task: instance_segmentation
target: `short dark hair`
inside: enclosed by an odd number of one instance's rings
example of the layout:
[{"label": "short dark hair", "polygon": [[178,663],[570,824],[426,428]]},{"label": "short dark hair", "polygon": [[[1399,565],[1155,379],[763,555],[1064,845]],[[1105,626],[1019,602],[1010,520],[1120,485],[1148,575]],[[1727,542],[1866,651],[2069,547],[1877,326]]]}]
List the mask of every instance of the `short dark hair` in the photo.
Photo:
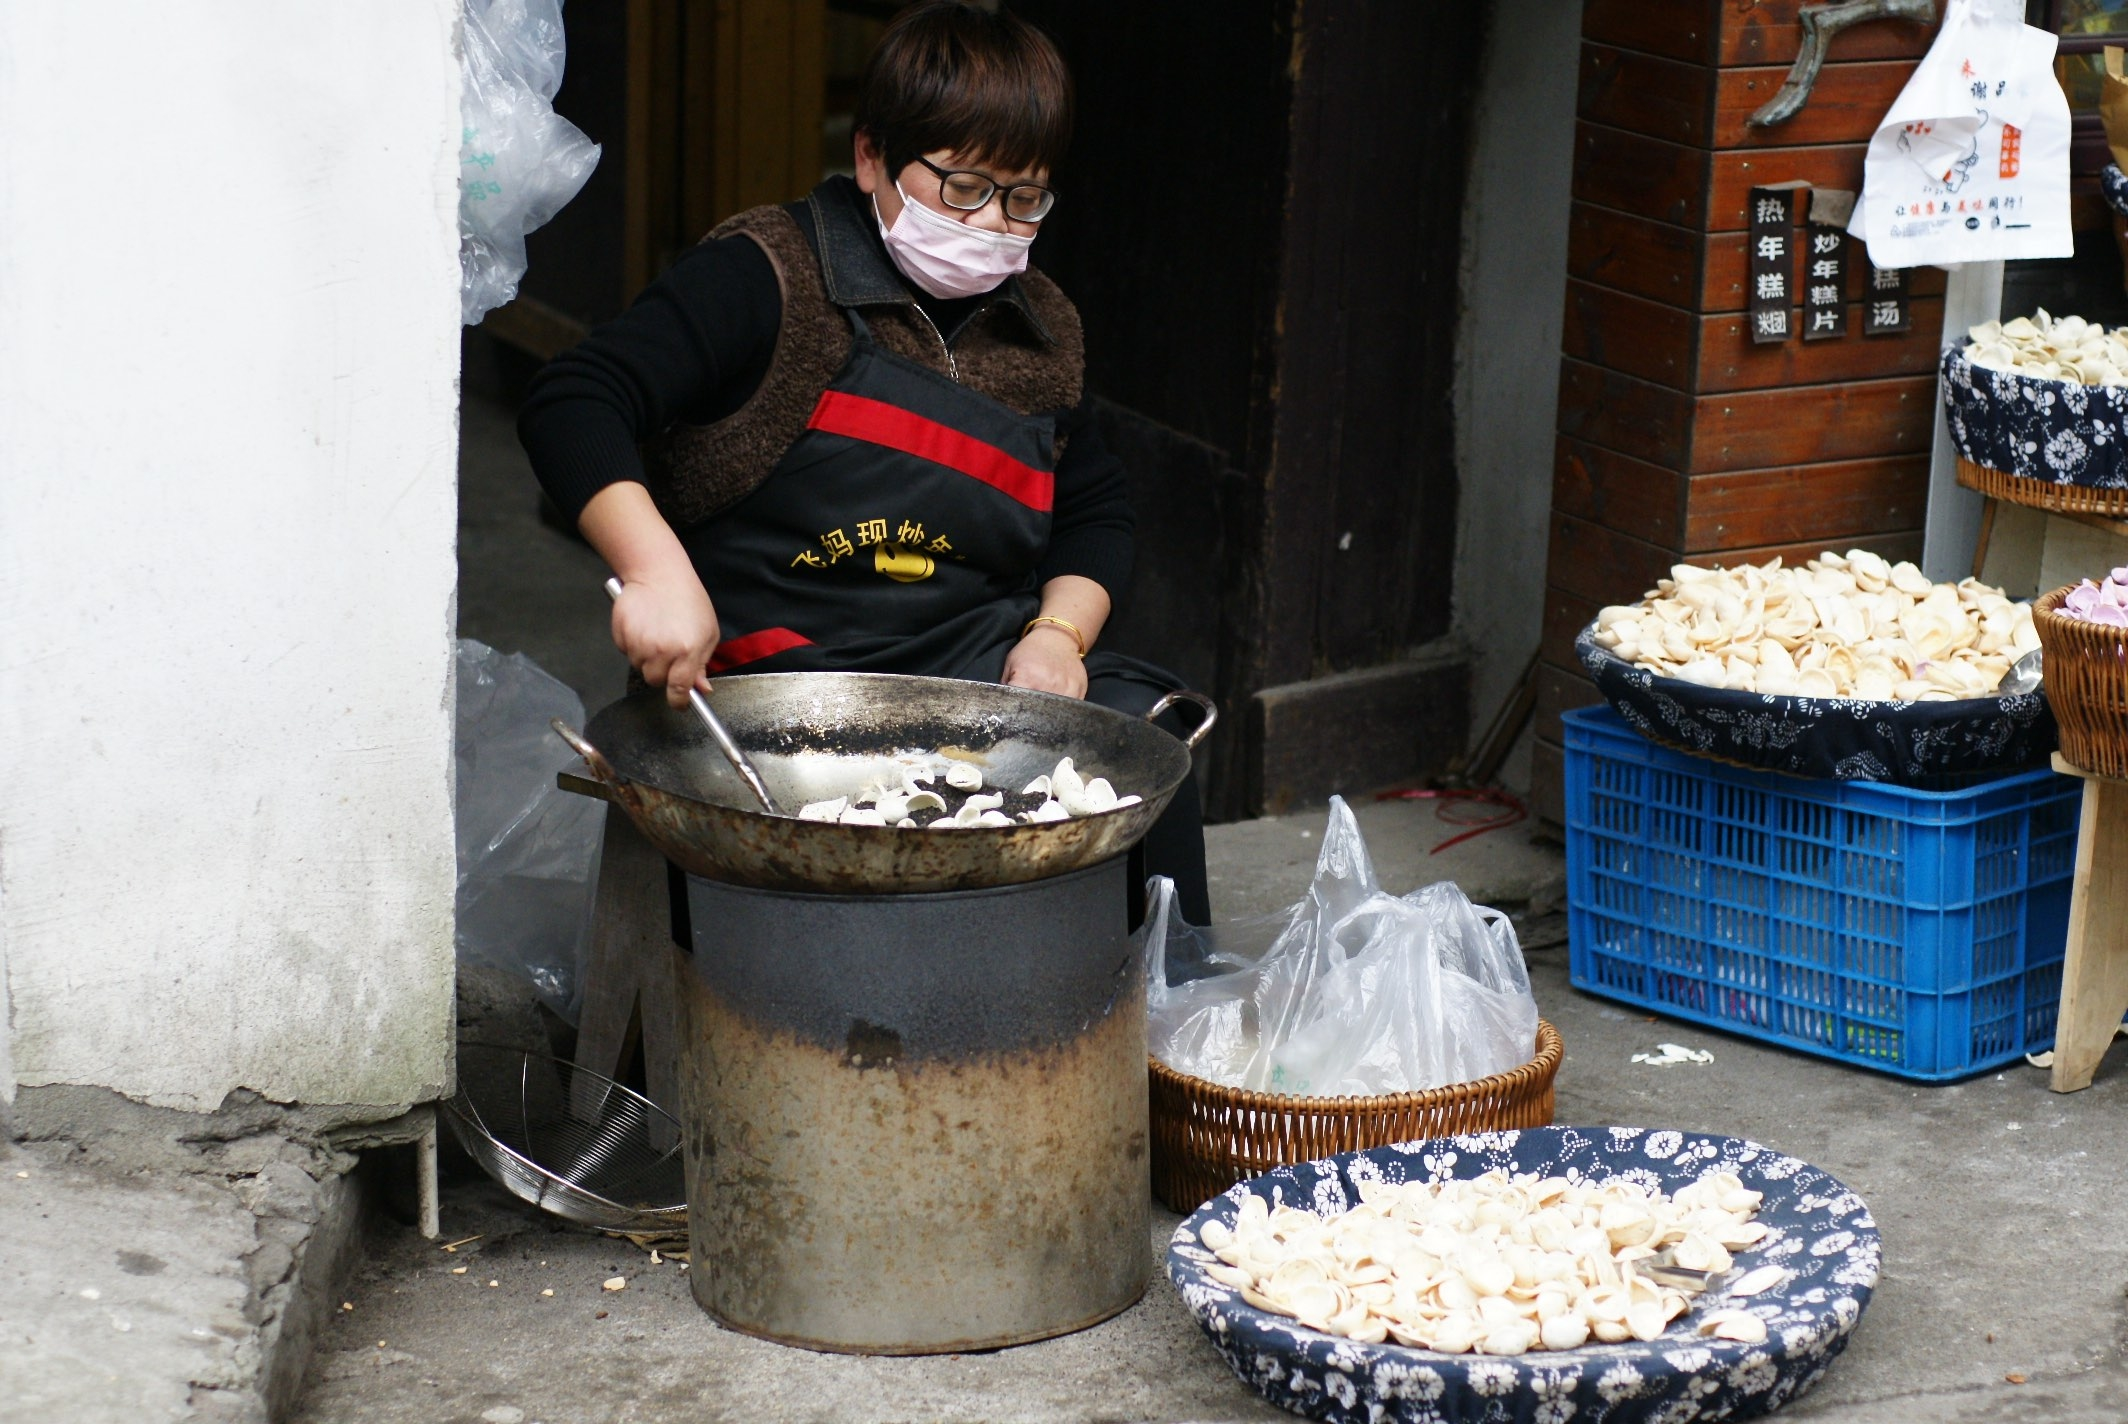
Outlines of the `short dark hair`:
[{"label": "short dark hair", "polygon": [[1037,27],[1010,14],[986,10],[960,0],[923,0],[895,16],[866,64],[852,123],[881,150],[893,175],[924,153],[949,148],[1009,172],[1058,168],[1070,141],[1073,101],[1070,75],[1053,41]]}]

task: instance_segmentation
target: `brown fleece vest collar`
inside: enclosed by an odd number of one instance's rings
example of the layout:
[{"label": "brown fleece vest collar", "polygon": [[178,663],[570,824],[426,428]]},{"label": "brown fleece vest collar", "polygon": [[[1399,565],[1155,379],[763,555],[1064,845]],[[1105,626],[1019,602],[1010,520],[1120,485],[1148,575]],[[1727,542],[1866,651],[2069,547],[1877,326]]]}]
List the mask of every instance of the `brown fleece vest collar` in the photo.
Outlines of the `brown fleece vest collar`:
[{"label": "brown fleece vest collar", "polygon": [[1071,409],[1081,401],[1084,343],[1076,310],[1051,280],[1031,268],[970,317],[952,342],[950,362],[942,339],[897,280],[889,293],[855,256],[847,224],[853,221],[847,194],[831,180],[808,198],[828,256],[829,273],[790,211],[777,205],[751,209],[719,225],[705,240],[741,235],[761,246],[776,272],[782,295],[782,320],[768,370],[755,394],[735,413],[709,426],[676,424],[645,445],[644,456],[651,492],[670,523],[685,528],[737,502],[760,485],[803,431],[823,390],[847,358],[853,340],[848,320],[828,289],[845,299],[878,295],[878,303],[855,300],[881,349],[958,380],[1021,413]]}]

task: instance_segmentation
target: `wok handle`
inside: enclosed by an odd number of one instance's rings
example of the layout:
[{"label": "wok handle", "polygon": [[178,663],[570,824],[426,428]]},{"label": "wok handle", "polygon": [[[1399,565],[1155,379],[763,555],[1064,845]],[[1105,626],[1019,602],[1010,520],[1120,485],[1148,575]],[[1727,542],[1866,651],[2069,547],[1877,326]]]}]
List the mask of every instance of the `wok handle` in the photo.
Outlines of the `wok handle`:
[{"label": "wok handle", "polygon": [[1152,721],[1179,702],[1188,702],[1199,708],[1204,715],[1184,740],[1187,748],[1194,750],[1217,724],[1219,717],[1218,709],[1211,699],[1193,691],[1177,690],[1163,695],[1145,715],[1145,720]]},{"label": "wok handle", "polygon": [[550,722],[552,729],[575,751],[581,756],[599,780],[615,791],[620,791],[622,780],[608,759],[580,733],[571,728],[557,717]]}]

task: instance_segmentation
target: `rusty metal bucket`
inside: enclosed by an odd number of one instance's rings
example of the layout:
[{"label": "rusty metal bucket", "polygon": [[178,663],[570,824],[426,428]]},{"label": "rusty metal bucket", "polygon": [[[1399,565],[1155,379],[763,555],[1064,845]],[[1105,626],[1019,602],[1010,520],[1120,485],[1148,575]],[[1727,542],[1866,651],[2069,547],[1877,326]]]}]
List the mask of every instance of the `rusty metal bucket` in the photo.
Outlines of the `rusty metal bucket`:
[{"label": "rusty metal bucket", "polygon": [[674,951],[682,1043],[678,1113],[686,1134],[692,1293],[716,1319],[735,1330],[809,1348],[853,1353],[918,1354],[994,1348],[1072,1332],[1117,1314],[1140,1298],[1151,1269],[1144,976],[1125,927],[1124,858],[1027,884],[941,894],[857,896],[763,890],[689,878],[694,951]]}]

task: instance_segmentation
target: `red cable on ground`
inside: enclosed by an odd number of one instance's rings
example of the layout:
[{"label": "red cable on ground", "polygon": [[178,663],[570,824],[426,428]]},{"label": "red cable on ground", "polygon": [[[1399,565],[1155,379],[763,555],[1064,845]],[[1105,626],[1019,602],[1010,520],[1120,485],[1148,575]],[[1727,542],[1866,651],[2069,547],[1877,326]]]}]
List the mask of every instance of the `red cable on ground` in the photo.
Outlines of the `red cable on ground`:
[{"label": "red cable on ground", "polygon": [[[1472,827],[1434,847],[1429,854],[1435,854],[1487,832],[1515,824],[1528,818],[1527,806],[1511,793],[1499,788],[1473,788],[1469,789],[1412,789],[1379,793],[1376,799],[1431,799],[1437,801],[1436,816],[1442,823]],[[1468,810],[1455,810],[1474,806],[1497,808],[1480,820]]]}]

